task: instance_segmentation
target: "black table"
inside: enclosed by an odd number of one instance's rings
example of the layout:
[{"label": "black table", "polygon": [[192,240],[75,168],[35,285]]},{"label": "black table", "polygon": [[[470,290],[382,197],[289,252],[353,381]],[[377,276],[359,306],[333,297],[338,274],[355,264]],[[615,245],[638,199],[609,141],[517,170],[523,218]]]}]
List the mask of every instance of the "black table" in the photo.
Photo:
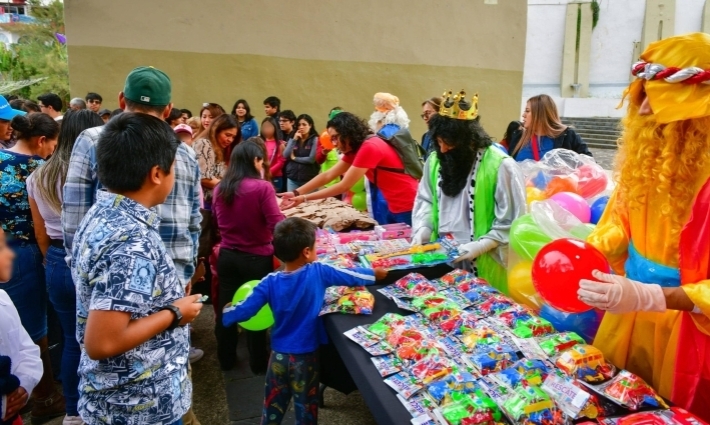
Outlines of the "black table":
[{"label": "black table", "polygon": [[386,385],[370,359],[371,355],[357,344],[345,337],[343,333],[357,326],[371,324],[387,313],[397,313],[403,315],[413,314],[409,311],[399,309],[393,302],[376,290],[393,283],[407,274],[414,272],[419,273],[430,279],[437,279],[452,270],[448,265],[422,268],[403,271],[392,271],[381,284],[370,286],[370,292],[375,296],[375,307],[372,315],[351,315],[331,314],[324,317],[324,321],[331,343],[321,348],[321,381],[324,385],[347,394],[355,389],[359,389],[363,398],[378,424],[383,425],[406,424],[410,422],[411,416],[396,396],[395,392]]}]

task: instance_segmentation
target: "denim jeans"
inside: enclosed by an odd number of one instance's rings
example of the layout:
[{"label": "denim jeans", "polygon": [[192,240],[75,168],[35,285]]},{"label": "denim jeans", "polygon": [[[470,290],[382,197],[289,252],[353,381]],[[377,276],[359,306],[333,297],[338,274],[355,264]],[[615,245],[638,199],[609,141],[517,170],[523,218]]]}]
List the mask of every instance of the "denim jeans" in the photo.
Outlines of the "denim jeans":
[{"label": "denim jeans", "polygon": [[273,185],[276,192],[276,193],[280,193],[285,191],[284,188],[284,177],[273,177],[272,180],[272,185]]},{"label": "denim jeans", "polygon": [[45,283],[45,275],[42,263],[43,259],[37,243],[17,243],[9,245],[16,255],[13,265],[12,277],[8,282],[0,286],[9,296],[18,312],[23,326],[30,336],[32,340],[36,342],[47,335],[47,289]]},{"label": "denim jeans", "polygon": [[64,343],[61,366],[61,377],[66,406],[66,414],[70,416],[78,416],[77,410],[79,377],[77,372],[79,366],[81,351],[76,338],[76,293],[70,270],[64,259],[65,251],[57,247],[50,246],[47,253],[45,274],[49,299],[55,310],[60,322],[63,333],[63,339]]},{"label": "denim jeans", "polygon": [[290,192],[294,192],[292,191],[306,184],[309,181],[299,182],[291,179],[287,179],[287,191]]}]

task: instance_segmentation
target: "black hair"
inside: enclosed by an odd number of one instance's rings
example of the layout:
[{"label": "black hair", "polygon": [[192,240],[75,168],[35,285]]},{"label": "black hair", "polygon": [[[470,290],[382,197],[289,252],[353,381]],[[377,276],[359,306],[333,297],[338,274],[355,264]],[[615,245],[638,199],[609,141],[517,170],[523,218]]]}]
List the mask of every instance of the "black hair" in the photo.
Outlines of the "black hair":
[{"label": "black hair", "polygon": [[193,114],[192,113],[189,109],[180,109],[181,113],[189,115],[188,116],[188,118],[192,118]]},{"label": "black hair", "polygon": [[510,122],[507,128],[503,137],[503,140],[505,140],[509,143],[513,137],[514,133],[520,131],[520,130],[522,126],[521,122],[517,121],[514,121]]},{"label": "black hair", "polygon": [[327,122],[327,128],[334,128],[339,134],[342,142],[346,142],[353,153],[357,152],[364,141],[371,133],[371,132],[366,122],[350,112],[341,112]]},{"label": "black hair", "polygon": [[296,121],[296,117],[295,113],[291,110],[285,110],[280,112],[279,111],[278,118],[284,118],[290,121],[294,122]]},{"label": "black hair", "polygon": [[251,113],[251,109],[248,103],[245,99],[238,99],[234,104],[230,114],[236,117],[237,117],[236,110],[239,104],[243,104],[246,111],[246,116],[245,114],[244,120],[245,122],[250,120],[254,118],[252,114]]},{"label": "black hair", "polygon": [[120,193],[133,192],[140,190],[153,167],[158,166],[164,173],[170,173],[180,141],[176,137],[172,129],[161,119],[147,114],[124,112],[108,122],[104,127],[98,141],[96,151],[99,182],[111,191]]},{"label": "black hair", "polygon": [[162,117],[165,109],[168,105],[147,105],[135,102],[125,98],[124,99],[126,107],[126,112],[141,112],[147,114],[158,115],[156,116]]},{"label": "black hair", "polygon": [[20,98],[16,95],[8,94],[3,94],[2,96],[9,102],[11,101]]},{"label": "black hair", "polygon": [[29,113],[42,112],[38,104],[30,100],[22,99],[15,99],[9,102],[11,108],[23,111]]},{"label": "black hair", "polygon": [[318,136],[318,132],[316,131],[314,122],[311,116],[307,114],[302,114],[297,117],[296,123],[297,127],[299,121],[304,120],[309,123],[310,127],[311,127],[309,133],[306,138],[307,141],[313,137],[317,137]]},{"label": "black hair", "polygon": [[299,217],[289,217],[277,224],[274,231],[274,235],[273,244],[276,257],[283,262],[291,262],[297,260],[305,248],[314,248],[316,237],[316,224]]},{"label": "black hair", "polygon": [[85,99],[88,103],[89,100],[97,100],[101,102],[103,102],[102,96],[97,93],[93,92],[89,92],[85,97]]},{"label": "black hair", "polygon": [[274,128],[274,133],[273,138],[276,139],[278,138],[279,125],[275,118],[271,117],[265,117],[262,121],[260,127],[260,136],[263,140],[267,140],[261,132],[261,127],[264,123],[269,122]]},{"label": "black hair", "polygon": [[42,102],[42,104],[46,106],[51,106],[56,112],[61,112],[63,107],[63,103],[61,99],[57,94],[51,93],[46,93],[37,97],[38,101]]},{"label": "black hair", "polygon": [[[490,137],[481,126],[479,122],[480,116],[474,120],[461,120],[443,116],[439,114],[434,114],[429,121],[430,134],[434,143],[434,147],[441,164],[440,171],[441,178],[440,185],[442,191],[446,196],[453,197],[457,196],[470,181],[469,176],[472,168],[476,160],[476,156],[479,149],[490,146],[492,142]],[[453,148],[446,152],[442,152],[439,140]]]},{"label": "black hair", "polygon": [[277,109],[277,113],[281,111],[280,110],[281,102],[279,98],[275,96],[270,96],[265,99],[263,103]]},{"label": "black hair", "polygon": [[103,119],[91,110],[69,110],[64,116],[60,128],[57,146],[53,154],[45,164],[34,172],[37,185],[37,189],[42,196],[56,212],[61,212],[61,189],[65,182],[70,158],[76,139],[84,130],[104,125]]},{"label": "black hair", "polygon": [[177,120],[182,118],[182,111],[176,108],[171,109],[169,116],[164,120],[170,125],[172,125],[172,121]]},{"label": "black hair", "polygon": [[122,109],[118,108],[119,109],[114,109],[111,113],[109,117],[109,119],[110,119],[124,112]]},{"label": "black hair", "polygon": [[237,145],[232,152],[230,158],[229,165],[219,185],[218,195],[227,205],[231,205],[235,196],[239,196],[239,188],[242,181],[246,178],[250,178],[261,179],[261,175],[254,165],[254,158],[264,159],[264,152],[260,146],[252,141],[246,141]]},{"label": "black hair", "polygon": [[52,118],[48,115],[43,113],[35,113],[22,116],[22,115],[15,116],[11,122],[11,126],[15,132],[17,140],[26,140],[34,137],[43,136],[49,139],[56,139],[59,133],[59,124]]}]

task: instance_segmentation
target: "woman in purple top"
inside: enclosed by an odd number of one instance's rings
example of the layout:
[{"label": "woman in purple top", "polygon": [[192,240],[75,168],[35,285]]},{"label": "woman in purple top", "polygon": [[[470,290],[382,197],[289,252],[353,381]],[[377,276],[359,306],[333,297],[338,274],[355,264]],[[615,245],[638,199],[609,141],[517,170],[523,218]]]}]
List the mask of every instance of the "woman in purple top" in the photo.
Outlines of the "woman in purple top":
[{"label": "woman in purple top", "polygon": [[[229,165],[221,181],[214,191],[213,202],[213,215],[221,236],[220,251],[217,267],[219,277],[217,318],[215,328],[220,366],[224,370],[231,370],[235,365],[238,333],[235,325],[228,327],[223,327],[221,315],[223,307],[232,300],[234,294],[241,285],[252,280],[260,280],[273,271],[273,259],[274,249],[272,245],[274,227],[285,218],[279,208],[273,186],[261,178],[264,160],[264,151],[254,142],[244,142],[236,146],[231,155]],[[247,342],[250,355],[250,366],[253,374],[265,374],[268,364],[268,359],[266,331],[247,331]]]}]

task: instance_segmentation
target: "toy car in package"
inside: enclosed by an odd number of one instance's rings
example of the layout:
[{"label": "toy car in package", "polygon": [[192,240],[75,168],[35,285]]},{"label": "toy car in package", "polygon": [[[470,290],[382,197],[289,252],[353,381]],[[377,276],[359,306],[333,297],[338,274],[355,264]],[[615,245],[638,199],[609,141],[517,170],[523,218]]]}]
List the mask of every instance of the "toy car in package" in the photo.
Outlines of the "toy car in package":
[{"label": "toy car in package", "polygon": [[616,371],[614,366],[606,361],[603,355],[599,349],[590,345],[581,345],[576,345],[562,353],[555,363],[557,367],[569,376],[573,377],[587,383],[596,384],[604,382],[612,378]]},{"label": "toy car in package", "polygon": [[452,402],[452,393],[458,393],[469,394],[473,392],[477,389],[476,382],[477,378],[472,374],[466,371],[462,371],[456,367],[453,372],[442,379],[430,383],[427,387],[427,391],[429,395],[439,406],[443,406]]},{"label": "toy car in package", "polygon": [[537,386],[524,384],[517,387],[503,404],[503,409],[514,422],[515,424],[528,425],[565,425],[571,423],[570,419],[556,406],[554,402],[547,393]]},{"label": "toy car in package", "polygon": [[505,423],[503,415],[496,403],[485,393],[479,389],[471,393],[462,393],[456,392],[452,393],[452,402],[438,409],[434,409],[434,414],[441,424],[458,425],[501,425]]},{"label": "toy car in package", "polygon": [[532,385],[540,386],[547,377],[550,372],[551,367],[546,362],[539,359],[521,359],[512,364],[511,366],[495,374],[496,379],[514,389],[519,385],[525,383]]},{"label": "toy car in package", "polygon": [[459,338],[469,351],[475,352],[482,350],[482,347],[491,346],[502,343],[503,339],[497,332],[486,324],[478,323],[473,329],[467,329],[467,332]]},{"label": "toy car in package", "polygon": [[500,371],[510,366],[518,359],[516,350],[504,343],[500,343],[481,347],[473,354],[465,359],[482,375],[486,375]]},{"label": "toy car in package", "polygon": [[564,333],[553,334],[538,338],[538,344],[548,357],[555,357],[565,351],[577,345],[583,345],[587,343],[577,334],[573,332],[562,332]]},{"label": "toy car in package", "polygon": [[623,370],[609,382],[600,387],[602,394],[611,400],[628,409],[634,411],[638,410],[643,406],[647,406],[667,409],[669,407],[662,398],[640,377],[626,370]]},{"label": "toy car in package", "polygon": [[373,313],[375,300],[373,295],[366,289],[363,290],[353,291],[340,296],[336,301],[329,304],[325,304],[321,310],[318,316],[338,312],[346,314],[358,314],[367,315]]}]

